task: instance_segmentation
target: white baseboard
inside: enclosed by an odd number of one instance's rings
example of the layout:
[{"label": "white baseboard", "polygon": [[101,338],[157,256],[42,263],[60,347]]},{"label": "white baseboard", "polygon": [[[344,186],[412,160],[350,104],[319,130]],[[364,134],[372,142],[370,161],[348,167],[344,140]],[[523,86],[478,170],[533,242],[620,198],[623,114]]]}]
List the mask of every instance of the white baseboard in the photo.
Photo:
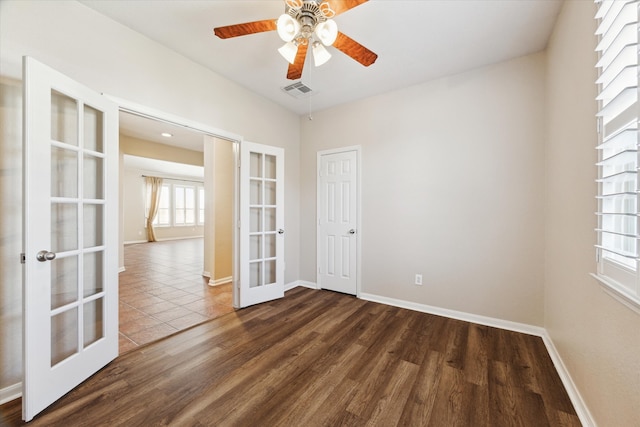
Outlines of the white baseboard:
[{"label": "white baseboard", "polygon": [[[198,235],[200,236],[191,236],[175,237],[163,238],[159,238],[155,241],[159,242],[166,241],[182,240],[191,239],[201,238],[205,237],[202,235]],[[127,245],[134,244],[149,243],[148,240],[144,239],[145,240],[138,240],[126,241],[122,244]]]},{"label": "white baseboard", "polygon": [[0,389],[0,405],[5,403],[16,399],[22,396],[22,383],[18,383],[5,388]]},{"label": "white baseboard", "polygon": [[513,331],[542,337],[545,332],[544,328],[523,323],[515,322],[484,316],[463,312],[422,304],[365,293],[361,293],[359,297],[365,300],[371,301],[422,312],[451,318],[479,324]]},{"label": "white baseboard", "polygon": [[122,272],[126,271],[126,268],[123,266],[118,269],[118,273],[122,273]]},{"label": "white baseboard", "polygon": [[225,284],[232,282],[233,279],[232,276],[222,278],[213,280],[210,279],[208,283],[209,286],[217,286]]},{"label": "white baseboard", "polygon": [[145,243],[149,242],[145,239],[146,240],[140,240],[124,241],[123,244],[125,245],[138,244]]},{"label": "white baseboard", "polygon": [[589,411],[578,389],[572,379],[550,336],[546,330],[544,330],[542,337],[544,343],[563,384],[568,394],[576,412],[581,422],[584,427],[595,427],[596,425],[595,421]]},{"label": "white baseboard", "polygon": [[308,288],[313,289],[318,289],[316,283],[301,280],[298,280],[285,284],[284,288],[285,292],[299,286]]}]

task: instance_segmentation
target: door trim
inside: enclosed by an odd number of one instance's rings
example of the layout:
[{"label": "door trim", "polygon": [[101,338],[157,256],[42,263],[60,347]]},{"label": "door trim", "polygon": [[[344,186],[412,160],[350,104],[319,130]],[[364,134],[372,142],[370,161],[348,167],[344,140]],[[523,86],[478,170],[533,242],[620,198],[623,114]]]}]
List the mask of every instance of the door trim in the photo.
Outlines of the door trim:
[{"label": "door trim", "polygon": [[322,289],[319,271],[320,259],[320,230],[319,223],[321,215],[321,204],[320,196],[321,192],[319,175],[321,168],[321,162],[322,156],[354,151],[356,154],[357,170],[357,174],[356,193],[357,191],[356,204],[357,213],[356,218],[356,229],[358,234],[358,238],[356,244],[356,297],[361,299],[361,284],[362,276],[361,272],[362,240],[363,233],[362,220],[361,189],[362,185],[362,149],[361,145],[350,146],[319,151],[317,153],[316,184],[316,279],[317,289]]},{"label": "door trim", "polygon": [[242,136],[213,127],[207,125],[202,123],[133,102],[125,99],[103,94],[107,98],[117,104],[119,111],[125,112],[177,126],[184,127],[194,131],[220,139],[226,140],[233,144],[234,168],[234,178],[233,187],[234,189],[232,218],[234,217],[232,247],[232,290],[233,304],[234,308],[239,308],[239,294],[238,290],[240,273],[239,256],[240,252],[240,240],[239,217],[240,213],[239,204],[240,200],[239,195],[240,190],[239,161],[239,155],[241,146],[244,140]]}]

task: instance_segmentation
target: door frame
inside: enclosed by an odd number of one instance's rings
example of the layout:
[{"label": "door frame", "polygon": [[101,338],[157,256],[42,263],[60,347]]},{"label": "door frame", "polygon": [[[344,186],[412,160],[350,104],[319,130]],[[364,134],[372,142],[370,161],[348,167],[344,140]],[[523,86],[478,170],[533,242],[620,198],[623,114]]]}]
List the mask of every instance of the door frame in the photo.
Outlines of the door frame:
[{"label": "door frame", "polygon": [[232,259],[232,286],[233,308],[240,308],[239,294],[240,258],[239,201],[240,186],[239,165],[240,148],[244,139],[239,135],[206,125],[202,123],[139,104],[120,98],[104,94],[109,99],[116,103],[120,111],[182,127],[210,136],[220,139],[226,140],[233,144],[234,169],[233,196],[232,216],[233,220]]},{"label": "door frame", "polygon": [[356,154],[357,176],[356,191],[356,207],[357,211],[356,220],[356,230],[357,234],[356,251],[356,297],[361,299],[361,284],[362,276],[361,272],[362,242],[363,231],[362,224],[362,206],[361,202],[362,174],[362,149],[361,145],[356,145],[319,151],[317,153],[316,186],[316,280],[317,288],[322,290],[319,271],[320,259],[320,238],[321,231],[319,226],[321,214],[321,184],[320,180],[321,162],[322,156],[354,151]]}]

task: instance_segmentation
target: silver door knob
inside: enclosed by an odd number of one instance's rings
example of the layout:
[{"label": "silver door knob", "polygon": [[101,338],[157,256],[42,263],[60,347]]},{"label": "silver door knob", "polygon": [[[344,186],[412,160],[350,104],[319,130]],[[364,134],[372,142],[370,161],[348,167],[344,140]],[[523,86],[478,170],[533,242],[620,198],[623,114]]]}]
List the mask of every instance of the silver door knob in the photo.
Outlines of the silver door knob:
[{"label": "silver door knob", "polygon": [[352,235],[356,233],[355,229],[351,229],[347,232]]},{"label": "silver door knob", "polygon": [[42,250],[37,253],[36,257],[38,261],[43,262],[50,261],[56,258],[56,254],[55,253],[44,250]]},{"label": "silver door knob", "polygon": [[284,230],[283,229],[279,229],[278,232],[278,234],[284,234]]}]

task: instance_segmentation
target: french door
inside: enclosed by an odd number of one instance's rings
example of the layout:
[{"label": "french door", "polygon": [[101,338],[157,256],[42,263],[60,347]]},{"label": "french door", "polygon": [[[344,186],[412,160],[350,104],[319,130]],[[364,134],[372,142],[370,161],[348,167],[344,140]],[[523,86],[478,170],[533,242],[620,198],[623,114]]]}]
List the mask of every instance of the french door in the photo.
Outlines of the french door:
[{"label": "french door", "polygon": [[23,359],[23,418],[26,422],[116,357],[118,353],[117,203],[118,195],[118,107],[105,98],[31,58],[24,58],[23,67],[24,95],[24,224]]},{"label": "french door", "polygon": [[240,153],[240,267],[239,306],[243,307],[283,297],[284,291],[284,149],[248,142],[242,142]]},{"label": "french door", "polygon": [[319,172],[317,193],[318,213],[318,231],[317,235],[318,271],[317,281],[319,288],[357,295],[357,271],[358,215],[357,208],[358,192],[358,161],[357,150],[338,152],[320,153],[318,157],[318,168]]}]

